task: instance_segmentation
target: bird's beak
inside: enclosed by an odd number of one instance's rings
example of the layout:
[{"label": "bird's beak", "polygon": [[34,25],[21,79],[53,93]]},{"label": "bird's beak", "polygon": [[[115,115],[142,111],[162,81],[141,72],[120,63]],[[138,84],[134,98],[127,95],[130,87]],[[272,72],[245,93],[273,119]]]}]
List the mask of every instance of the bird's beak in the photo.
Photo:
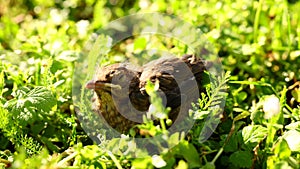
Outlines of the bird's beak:
[{"label": "bird's beak", "polygon": [[119,85],[117,85],[109,83],[102,82],[96,81],[96,82],[92,80],[90,81],[84,86],[88,89],[97,90],[110,89],[114,88],[115,89],[121,89],[121,86]]},{"label": "bird's beak", "polygon": [[95,82],[94,81],[90,81],[86,83],[85,88],[90,89],[95,89]]}]

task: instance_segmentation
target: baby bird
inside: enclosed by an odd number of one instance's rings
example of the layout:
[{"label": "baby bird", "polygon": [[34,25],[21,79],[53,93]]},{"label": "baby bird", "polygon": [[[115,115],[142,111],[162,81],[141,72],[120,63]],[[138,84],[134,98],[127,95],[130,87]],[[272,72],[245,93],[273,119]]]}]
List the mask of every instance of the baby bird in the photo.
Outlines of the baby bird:
[{"label": "baby bird", "polygon": [[[126,133],[132,127],[143,122],[142,118],[148,110],[150,105],[149,97],[145,90],[145,85],[150,81],[152,82],[159,81],[159,88],[158,93],[162,96],[165,107],[171,107],[171,111],[169,114],[169,118],[174,121],[179,118],[183,118],[188,115],[188,110],[191,106],[191,102],[195,101],[199,97],[199,93],[203,91],[203,87],[201,86],[202,76],[206,68],[205,69],[206,64],[200,59],[193,55],[185,55],[181,58],[171,57],[163,57],[148,63],[141,67],[134,67],[129,64],[119,63],[100,68],[96,73],[94,79],[86,84],[86,88],[91,89],[95,91],[95,99],[93,99],[93,110],[104,118],[108,125],[122,133]],[[179,115],[179,111],[184,113]]]}]

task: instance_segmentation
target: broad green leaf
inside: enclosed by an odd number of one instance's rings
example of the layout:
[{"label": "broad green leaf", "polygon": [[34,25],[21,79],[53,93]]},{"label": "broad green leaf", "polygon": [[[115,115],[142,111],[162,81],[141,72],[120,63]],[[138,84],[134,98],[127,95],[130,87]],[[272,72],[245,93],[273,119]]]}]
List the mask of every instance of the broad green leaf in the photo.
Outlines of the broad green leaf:
[{"label": "broad green leaf", "polygon": [[247,93],[243,91],[242,91],[238,93],[237,98],[239,103],[243,101],[247,98]]},{"label": "broad green leaf", "polygon": [[169,137],[168,142],[169,146],[172,147],[176,146],[179,142],[180,140],[180,134],[181,133],[177,132],[173,134]]},{"label": "broad green leaf", "polygon": [[[170,154],[166,154],[168,155],[164,156],[164,160],[167,162],[166,166],[162,167],[162,169],[169,169],[174,168],[174,166],[176,163],[176,158],[173,156],[167,156]],[[178,166],[181,165],[179,160],[178,165]]]},{"label": "broad green leaf", "polygon": [[274,154],[278,156],[279,156],[280,159],[284,159],[288,158],[291,154],[291,151],[286,141],[287,140],[281,139],[276,145],[274,150]]},{"label": "broad green leaf", "polygon": [[248,151],[238,151],[234,153],[229,157],[229,161],[235,166],[241,168],[250,168],[252,165],[252,157],[253,155]]},{"label": "broad green leaf", "polygon": [[174,169],[188,169],[188,165],[184,160],[180,160],[178,163],[177,167]]},{"label": "broad green leaf", "polygon": [[288,145],[292,152],[293,151],[298,151],[299,153],[300,149],[300,132],[296,130],[291,130],[287,132],[283,135],[284,140],[285,139],[286,140]]},{"label": "broad green leaf", "polygon": [[190,168],[200,167],[201,165],[199,159],[199,155],[196,149],[193,145],[186,141],[183,141],[173,148],[174,155],[175,154],[181,156],[188,162]]},{"label": "broad green leaf", "polygon": [[289,160],[283,160],[279,159],[275,156],[269,156],[267,160],[267,166],[268,168],[277,169],[289,169],[298,168],[298,167],[297,163],[294,167],[291,167],[288,161]]},{"label": "broad green leaf", "polygon": [[288,163],[287,161],[277,161],[279,162],[275,163],[274,168],[275,169],[293,169]]},{"label": "broad green leaf", "polygon": [[203,169],[215,169],[216,168],[214,164],[209,162],[202,167],[200,168]]},{"label": "broad green leaf", "polygon": [[234,152],[238,150],[238,135],[234,134],[233,134],[228,141],[224,147],[224,152]]},{"label": "broad green leaf", "polygon": [[20,112],[29,110],[30,111],[36,110],[39,111],[43,111],[45,112],[50,111],[53,106],[56,105],[56,100],[54,96],[52,94],[46,87],[40,86],[31,90],[27,87],[23,87],[17,91],[15,97],[17,98],[8,101],[4,106],[6,108],[10,111],[16,112],[20,113]]}]

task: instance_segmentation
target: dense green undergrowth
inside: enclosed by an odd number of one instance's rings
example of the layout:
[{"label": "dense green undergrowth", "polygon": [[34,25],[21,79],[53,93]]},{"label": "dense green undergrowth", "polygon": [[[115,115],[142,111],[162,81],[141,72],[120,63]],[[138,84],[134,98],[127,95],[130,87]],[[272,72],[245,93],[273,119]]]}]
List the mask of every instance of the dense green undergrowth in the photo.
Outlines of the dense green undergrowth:
[{"label": "dense green undergrowth", "polygon": [[[300,4],[299,0],[219,1],[214,0],[204,1],[155,1],[145,0],[135,1],[113,0],[109,1],[83,0],[50,0],[46,1],[34,0],[0,0],[0,155],[0,168],[13,168],[299,168],[300,164],[300,20]],[[185,137],[180,133],[168,134],[165,129],[156,127],[150,122],[139,127],[145,129],[152,135],[163,134],[167,145],[176,145],[170,149],[164,148],[161,154],[149,155],[147,151],[135,149],[126,136],[113,140],[102,138],[102,143],[98,145],[91,140],[82,128],[76,114],[72,99],[72,85],[76,64],[83,55],[87,55],[86,46],[93,33],[115,19],[140,12],[161,12],[177,16],[201,30],[222,62],[225,73],[220,77],[214,77],[211,84],[206,86],[208,95],[201,95],[198,102],[194,103],[190,114],[195,118],[195,124]],[[177,55],[181,55],[187,52],[187,46],[176,39],[155,35],[151,36],[134,36],[114,46],[103,62],[106,64],[125,61],[129,58],[138,58],[151,59],[158,57],[154,54],[142,51],[155,47],[159,50],[166,50]],[[215,105],[226,96],[225,108],[218,114],[219,124],[209,139],[204,142],[198,140],[207,116],[215,111]],[[167,114],[168,110],[161,106],[155,93],[155,86],[149,85],[147,89],[157,110]],[[117,145],[126,152],[110,151],[104,147],[113,147]],[[132,152],[143,155],[143,158],[133,158]]]}]

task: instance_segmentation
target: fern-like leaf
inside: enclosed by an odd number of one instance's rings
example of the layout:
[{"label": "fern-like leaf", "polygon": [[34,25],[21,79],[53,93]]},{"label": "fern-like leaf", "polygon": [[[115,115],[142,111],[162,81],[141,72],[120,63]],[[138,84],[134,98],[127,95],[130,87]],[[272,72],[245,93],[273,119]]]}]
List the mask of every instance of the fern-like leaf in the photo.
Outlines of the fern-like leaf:
[{"label": "fern-like leaf", "polygon": [[40,86],[35,88],[31,89],[27,87],[23,87],[13,93],[14,99],[8,101],[4,104],[4,108],[5,108],[10,112],[11,112],[14,117],[12,118],[17,118],[24,121],[24,120],[28,122],[32,119],[33,119],[38,116],[38,113],[42,113],[49,112],[54,105],[56,105],[56,100],[54,96],[52,94],[46,87]]}]

